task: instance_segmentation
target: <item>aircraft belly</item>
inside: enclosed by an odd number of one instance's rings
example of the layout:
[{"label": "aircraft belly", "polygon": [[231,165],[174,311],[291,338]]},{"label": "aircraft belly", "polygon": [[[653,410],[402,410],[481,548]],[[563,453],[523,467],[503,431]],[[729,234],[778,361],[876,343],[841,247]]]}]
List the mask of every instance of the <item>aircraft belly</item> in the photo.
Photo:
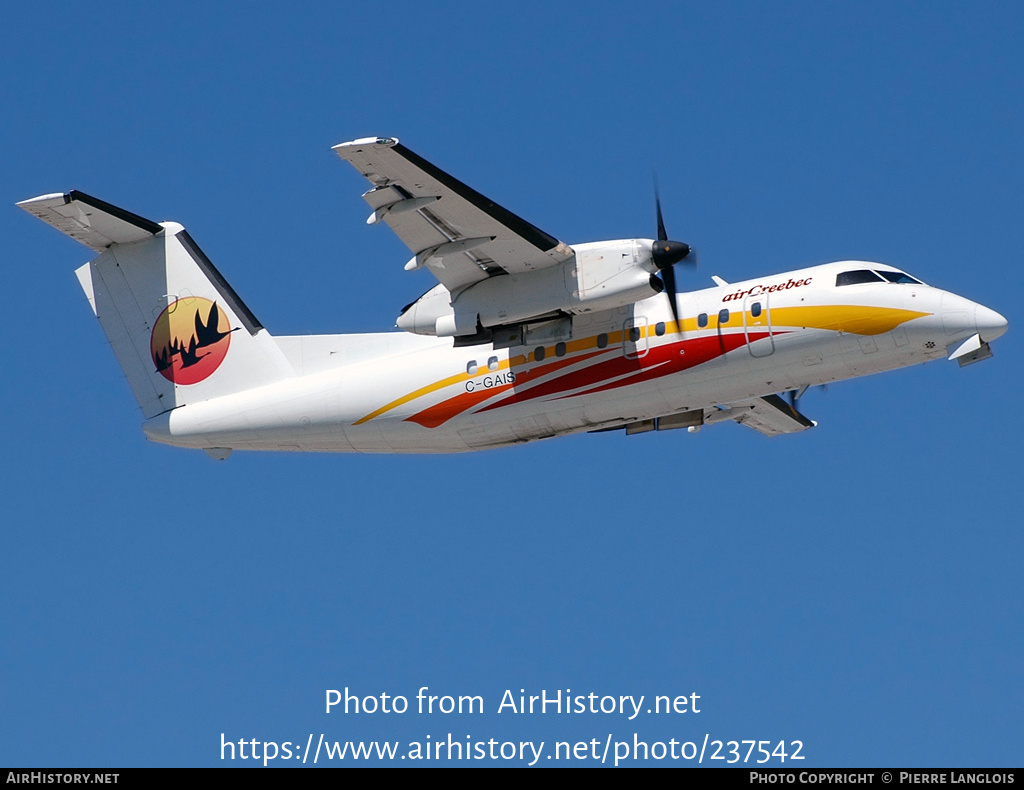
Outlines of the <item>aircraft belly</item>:
[{"label": "aircraft belly", "polygon": [[458,433],[467,446],[473,449],[508,445],[577,432],[591,427],[579,398],[570,398],[559,402],[556,406],[547,401],[547,407],[542,404],[525,404],[510,406],[504,409],[470,415],[458,421]]}]

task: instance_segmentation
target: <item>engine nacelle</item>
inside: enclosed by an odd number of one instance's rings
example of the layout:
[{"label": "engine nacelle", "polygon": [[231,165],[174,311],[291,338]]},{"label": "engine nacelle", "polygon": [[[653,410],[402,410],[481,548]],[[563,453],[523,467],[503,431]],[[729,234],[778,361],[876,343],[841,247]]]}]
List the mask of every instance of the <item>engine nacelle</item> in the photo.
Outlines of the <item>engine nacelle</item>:
[{"label": "engine nacelle", "polygon": [[636,239],[585,244],[574,247],[575,257],[563,263],[534,271],[494,277],[475,283],[457,293],[454,297],[440,284],[402,312],[397,322],[398,328],[418,334],[445,336],[463,336],[475,334],[481,326],[485,328],[525,323],[564,314],[577,314],[611,309],[632,304],[661,292],[660,283],[651,277],[657,270],[651,261],[651,240]]}]

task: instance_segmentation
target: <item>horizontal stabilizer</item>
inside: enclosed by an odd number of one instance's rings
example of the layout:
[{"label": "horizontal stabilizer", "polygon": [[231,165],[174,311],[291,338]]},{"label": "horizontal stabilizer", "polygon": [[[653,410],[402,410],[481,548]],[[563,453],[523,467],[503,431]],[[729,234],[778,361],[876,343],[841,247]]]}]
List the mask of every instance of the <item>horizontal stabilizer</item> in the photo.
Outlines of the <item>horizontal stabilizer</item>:
[{"label": "horizontal stabilizer", "polygon": [[125,244],[150,238],[163,230],[161,225],[75,190],[70,192],[45,195],[20,202],[17,205],[83,244],[98,252],[102,252],[114,244]]}]

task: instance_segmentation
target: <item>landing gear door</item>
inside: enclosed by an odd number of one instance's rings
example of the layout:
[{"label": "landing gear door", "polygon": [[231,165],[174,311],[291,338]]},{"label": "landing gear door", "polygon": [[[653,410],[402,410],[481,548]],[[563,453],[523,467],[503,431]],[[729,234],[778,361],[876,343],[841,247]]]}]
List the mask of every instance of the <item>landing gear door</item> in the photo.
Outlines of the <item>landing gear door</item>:
[{"label": "landing gear door", "polygon": [[775,348],[771,322],[769,303],[769,294],[765,293],[755,296],[745,296],[743,314],[745,338],[749,352],[753,357],[767,357],[774,353]]}]

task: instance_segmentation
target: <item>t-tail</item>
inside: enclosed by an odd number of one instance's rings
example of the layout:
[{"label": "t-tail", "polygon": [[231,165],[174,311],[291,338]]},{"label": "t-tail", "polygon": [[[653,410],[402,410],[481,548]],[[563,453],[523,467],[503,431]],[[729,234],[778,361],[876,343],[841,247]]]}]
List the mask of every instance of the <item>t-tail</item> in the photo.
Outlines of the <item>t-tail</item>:
[{"label": "t-tail", "polygon": [[18,205],[101,255],[75,271],[147,420],[178,407],[268,384],[293,374],[290,365],[273,339],[180,224],[170,222],[155,223],[75,190],[66,194],[49,194],[21,202]]}]

